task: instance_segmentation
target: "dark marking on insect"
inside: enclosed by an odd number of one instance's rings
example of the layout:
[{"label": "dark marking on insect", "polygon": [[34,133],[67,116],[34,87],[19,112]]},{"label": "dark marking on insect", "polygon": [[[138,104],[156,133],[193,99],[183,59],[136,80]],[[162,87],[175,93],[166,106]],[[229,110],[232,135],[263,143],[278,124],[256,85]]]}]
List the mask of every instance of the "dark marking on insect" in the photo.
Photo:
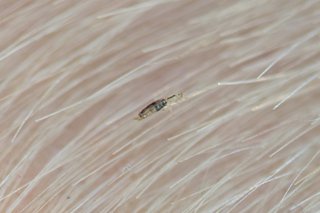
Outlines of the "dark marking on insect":
[{"label": "dark marking on insect", "polygon": [[143,119],[158,111],[159,111],[164,108],[167,104],[167,103],[166,99],[162,99],[158,100],[152,103],[147,106],[139,113],[139,118],[137,119]]},{"label": "dark marking on insect", "polygon": [[160,99],[158,100],[153,102],[147,106],[141,111],[136,119],[137,120],[141,120],[146,118],[154,113],[159,111],[165,108],[169,105],[173,105],[182,98],[183,94],[182,93],[178,93],[180,94],[169,96],[171,97]]}]

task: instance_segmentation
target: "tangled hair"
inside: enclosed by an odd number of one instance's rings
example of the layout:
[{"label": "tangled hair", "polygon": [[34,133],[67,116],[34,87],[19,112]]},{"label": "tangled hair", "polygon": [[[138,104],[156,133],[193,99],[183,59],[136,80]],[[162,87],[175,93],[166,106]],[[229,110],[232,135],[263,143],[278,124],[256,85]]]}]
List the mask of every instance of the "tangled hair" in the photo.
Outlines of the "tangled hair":
[{"label": "tangled hair", "polygon": [[[108,212],[131,213],[252,212],[317,212],[320,208],[320,141],[320,80],[319,58],[320,54],[320,2],[315,0],[245,0],[241,1],[225,0],[108,0],[76,0],[10,1],[1,2],[0,63],[0,111],[1,115],[0,138],[0,212],[38,213],[43,212]],[[163,103],[146,118],[135,121],[140,111],[157,100],[171,100]],[[177,100],[170,99],[181,92],[183,96]]]}]

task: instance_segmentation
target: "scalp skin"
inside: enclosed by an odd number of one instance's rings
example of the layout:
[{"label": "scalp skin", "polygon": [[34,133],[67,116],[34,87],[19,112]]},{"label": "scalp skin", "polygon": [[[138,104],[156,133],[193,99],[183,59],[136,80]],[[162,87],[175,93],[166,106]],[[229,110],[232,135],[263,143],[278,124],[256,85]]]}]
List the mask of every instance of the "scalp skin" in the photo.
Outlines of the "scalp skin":
[{"label": "scalp skin", "polygon": [[[320,208],[320,142],[320,78],[319,62],[320,50],[320,2],[315,0],[263,0],[259,1],[207,0],[108,0],[70,0],[16,1],[2,0],[0,4],[0,185],[0,212],[59,212],[117,212],[121,213],[208,212],[317,212]],[[139,121],[132,119],[152,101],[167,97],[183,92],[183,100],[167,100],[171,110],[162,110],[145,119]]]}]

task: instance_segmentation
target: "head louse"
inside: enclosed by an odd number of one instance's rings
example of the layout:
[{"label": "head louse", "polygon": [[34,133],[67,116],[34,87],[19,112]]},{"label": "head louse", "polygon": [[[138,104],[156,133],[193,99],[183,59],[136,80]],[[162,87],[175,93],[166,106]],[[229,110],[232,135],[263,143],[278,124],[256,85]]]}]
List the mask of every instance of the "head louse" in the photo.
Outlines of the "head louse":
[{"label": "head louse", "polygon": [[166,99],[162,99],[158,100],[150,104],[143,109],[139,114],[139,118],[142,119],[143,119],[158,111],[159,111],[164,108],[167,104],[167,103]]},{"label": "head louse", "polygon": [[147,106],[141,111],[136,119],[136,120],[140,120],[144,119],[153,114],[161,110],[170,105],[173,105],[177,103],[183,96],[183,94],[182,93],[178,93],[180,94],[169,96],[171,97],[163,98],[153,102]]}]

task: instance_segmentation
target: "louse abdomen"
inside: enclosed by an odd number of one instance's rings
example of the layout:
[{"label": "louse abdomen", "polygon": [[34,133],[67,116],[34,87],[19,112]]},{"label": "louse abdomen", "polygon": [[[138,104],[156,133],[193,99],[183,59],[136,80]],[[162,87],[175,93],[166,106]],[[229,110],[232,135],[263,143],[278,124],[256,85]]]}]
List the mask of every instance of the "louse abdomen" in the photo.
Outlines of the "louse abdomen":
[{"label": "louse abdomen", "polygon": [[139,113],[139,117],[141,118],[145,118],[154,113],[155,112],[159,111],[167,105],[167,101],[164,99],[160,99],[162,100],[158,100],[150,104],[146,107]]}]

